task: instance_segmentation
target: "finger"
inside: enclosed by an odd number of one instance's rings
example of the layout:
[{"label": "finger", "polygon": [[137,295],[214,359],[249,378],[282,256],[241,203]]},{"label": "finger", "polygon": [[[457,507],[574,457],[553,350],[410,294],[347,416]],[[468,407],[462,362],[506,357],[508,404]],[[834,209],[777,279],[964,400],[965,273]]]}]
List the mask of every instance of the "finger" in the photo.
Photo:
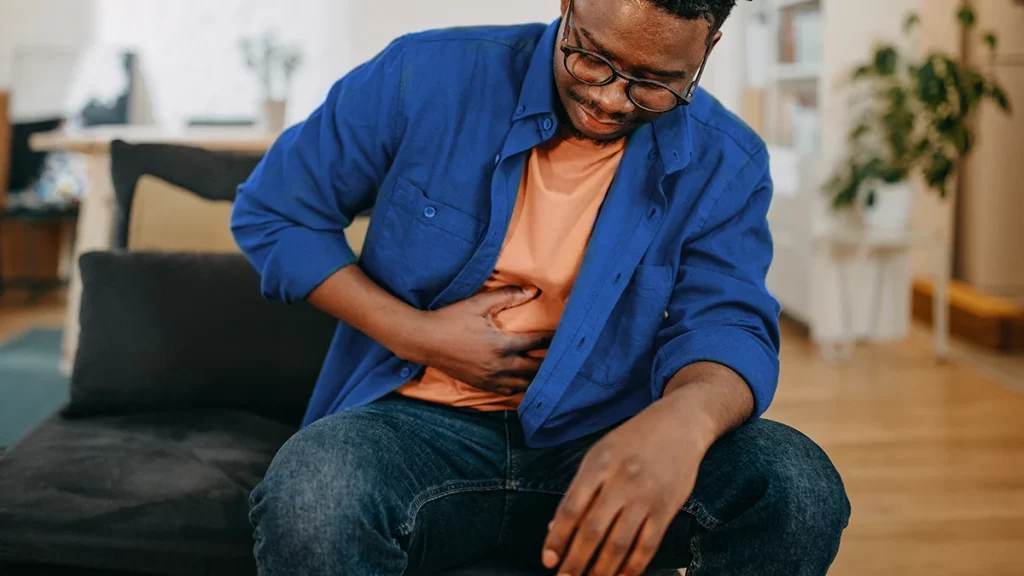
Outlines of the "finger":
[{"label": "finger", "polygon": [[521,354],[535,350],[545,350],[549,348],[554,336],[554,332],[546,331],[541,332],[536,332],[516,334],[510,334],[505,344],[505,350],[506,354]]},{"label": "finger", "polygon": [[493,381],[492,390],[502,395],[511,396],[525,392],[530,385],[530,381],[520,377],[512,376],[503,376]]},{"label": "finger", "polygon": [[672,518],[667,520],[659,516],[649,516],[643,524],[635,541],[632,550],[619,573],[623,576],[641,576],[647,569],[659,548]]},{"label": "finger", "polygon": [[604,542],[597,560],[590,572],[590,576],[617,576],[623,573],[620,570],[630,553],[648,514],[647,509],[639,506],[629,507],[620,514],[612,526]]},{"label": "finger", "polygon": [[564,558],[570,541],[580,522],[589,508],[600,486],[603,479],[601,468],[588,465],[585,457],[584,462],[558,507],[550,526],[543,550],[542,561],[547,568],[554,568]]},{"label": "finger", "polygon": [[559,575],[581,576],[593,572],[587,572],[587,568],[595,559],[606,539],[613,524],[625,506],[625,499],[620,496],[620,491],[605,485],[598,494],[590,508],[578,525],[567,552],[558,570]]},{"label": "finger", "polygon": [[538,373],[544,358],[536,358],[525,356],[513,356],[507,359],[507,367],[501,374],[514,376],[531,380]]},{"label": "finger", "polygon": [[540,291],[534,287],[528,287],[524,288],[515,286],[508,286],[493,291],[487,292],[472,297],[480,306],[479,310],[481,314],[487,316],[495,314],[503,310],[524,304],[537,296]]}]

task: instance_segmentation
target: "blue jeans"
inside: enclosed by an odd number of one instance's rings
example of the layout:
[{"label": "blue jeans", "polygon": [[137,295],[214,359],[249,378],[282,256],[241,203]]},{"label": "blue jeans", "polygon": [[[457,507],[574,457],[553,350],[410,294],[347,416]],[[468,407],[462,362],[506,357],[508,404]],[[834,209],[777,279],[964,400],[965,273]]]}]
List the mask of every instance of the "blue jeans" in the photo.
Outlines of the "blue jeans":
[{"label": "blue jeans", "polygon": [[[429,573],[484,558],[499,558],[511,565],[536,568],[541,574],[540,556],[547,525],[589,447],[601,437],[597,434],[551,449],[526,448],[516,412],[485,413],[430,404],[393,395],[370,405],[327,417],[298,432],[276,455],[265,478],[252,492],[250,519],[255,529],[255,553],[260,575],[384,576]],[[707,454],[699,470],[693,494],[669,528],[652,568],[688,568],[688,576],[716,575],[801,576],[824,575],[835,556],[851,510],[841,479],[825,453],[807,437],[783,425],[761,418],[721,438]]]}]

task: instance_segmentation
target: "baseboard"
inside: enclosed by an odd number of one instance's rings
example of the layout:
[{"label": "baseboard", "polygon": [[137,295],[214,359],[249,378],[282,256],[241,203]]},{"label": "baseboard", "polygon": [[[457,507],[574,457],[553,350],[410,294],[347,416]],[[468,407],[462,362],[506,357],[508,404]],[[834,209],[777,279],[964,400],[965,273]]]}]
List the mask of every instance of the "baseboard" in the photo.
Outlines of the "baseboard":
[{"label": "baseboard", "polygon": [[[952,281],[948,290],[950,334],[977,345],[994,350],[1007,351],[1024,349],[1024,308],[1006,299],[982,292],[960,281]],[[932,321],[933,301],[933,286],[931,281],[926,279],[915,279],[913,284],[912,311],[915,318],[930,325]]]}]

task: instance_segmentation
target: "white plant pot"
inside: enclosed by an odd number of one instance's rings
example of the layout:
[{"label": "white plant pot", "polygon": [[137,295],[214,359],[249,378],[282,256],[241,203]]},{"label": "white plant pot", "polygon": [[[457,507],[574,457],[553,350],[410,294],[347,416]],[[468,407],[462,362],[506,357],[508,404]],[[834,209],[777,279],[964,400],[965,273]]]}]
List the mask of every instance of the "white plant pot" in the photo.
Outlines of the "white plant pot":
[{"label": "white plant pot", "polygon": [[901,183],[879,185],[875,190],[875,200],[873,205],[863,207],[862,222],[864,228],[873,231],[898,233],[908,231],[910,227],[913,203],[913,190],[909,182],[899,182]]}]

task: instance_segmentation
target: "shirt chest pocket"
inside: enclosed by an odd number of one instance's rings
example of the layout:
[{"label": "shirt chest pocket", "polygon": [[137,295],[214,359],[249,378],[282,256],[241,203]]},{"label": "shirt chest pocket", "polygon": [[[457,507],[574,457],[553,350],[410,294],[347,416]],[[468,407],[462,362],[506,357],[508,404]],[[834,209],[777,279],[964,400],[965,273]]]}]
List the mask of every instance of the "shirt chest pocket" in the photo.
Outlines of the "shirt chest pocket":
[{"label": "shirt chest pocket", "polygon": [[419,300],[428,301],[438,294],[450,283],[472,256],[486,225],[469,213],[450,205],[428,198],[420,188],[401,178],[396,183],[380,232],[380,248],[391,262],[391,284]]},{"label": "shirt chest pocket", "polygon": [[637,267],[633,277],[600,334],[591,353],[580,369],[579,376],[605,388],[614,388],[635,384],[648,384],[655,352],[653,348],[656,335],[664,320],[674,283],[674,274],[671,266],[642,265]]}]

